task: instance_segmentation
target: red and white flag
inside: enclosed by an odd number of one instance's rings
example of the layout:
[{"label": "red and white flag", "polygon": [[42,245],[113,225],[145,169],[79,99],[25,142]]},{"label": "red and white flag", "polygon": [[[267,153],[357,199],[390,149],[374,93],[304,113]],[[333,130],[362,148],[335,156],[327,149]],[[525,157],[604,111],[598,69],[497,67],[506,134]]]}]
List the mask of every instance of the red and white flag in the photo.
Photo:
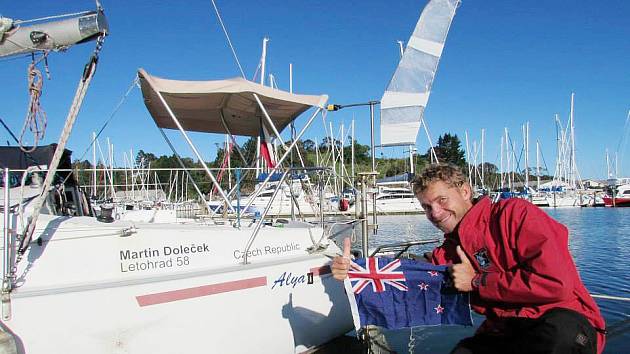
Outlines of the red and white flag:
[{"label": "red and white flag", "polygon": [[276,158],[273,145],[271,141],[271,137],[264,125],[265,124],[261,124],[261,130],[260,137],[261,135],[260,153],[269,168],[274,168],[276,165]]}]

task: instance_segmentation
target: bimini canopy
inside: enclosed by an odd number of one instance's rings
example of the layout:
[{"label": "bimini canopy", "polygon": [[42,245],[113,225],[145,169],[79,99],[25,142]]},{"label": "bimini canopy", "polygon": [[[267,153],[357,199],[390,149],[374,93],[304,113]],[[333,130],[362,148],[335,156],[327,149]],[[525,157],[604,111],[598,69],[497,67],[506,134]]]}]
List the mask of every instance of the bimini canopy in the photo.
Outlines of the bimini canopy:
[{"label": "bimini canopy", "polygon": [[168,80],[149,75],[141,68],[138,73],[145,104],[159,128],[178,129],[159,97],[157,92],[161,94],[177,119],[185,130],[190,131],[214,133],[227,133],[221,121],[221,111],[231,134],[245,136],[259,136],[261,131],[261,122],[265,120],[263,113],[254,96],[256,93],[278,131],[282,131],[285,127],[302,113],[312,107],[323,108],[328,99],[328,95],[314,96],[293,94],[254,83],[241,78],[211,81],[190,81]]}]

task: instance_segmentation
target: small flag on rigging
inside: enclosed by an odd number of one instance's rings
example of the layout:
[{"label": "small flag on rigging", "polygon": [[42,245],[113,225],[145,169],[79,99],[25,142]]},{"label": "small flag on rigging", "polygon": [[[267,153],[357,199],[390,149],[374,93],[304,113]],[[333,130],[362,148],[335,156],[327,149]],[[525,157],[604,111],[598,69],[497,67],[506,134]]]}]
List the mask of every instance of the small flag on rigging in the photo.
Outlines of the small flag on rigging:
[{"label": "small flag on rigging", "polygon": [[260,154],[264,159],[266,163],[269,168],[274,168],[276,165],[276,158],[273,145],[271,142],[271,137],[268,132],[261,120],[261,130],[260,135],[261,139],[260,148]]}]

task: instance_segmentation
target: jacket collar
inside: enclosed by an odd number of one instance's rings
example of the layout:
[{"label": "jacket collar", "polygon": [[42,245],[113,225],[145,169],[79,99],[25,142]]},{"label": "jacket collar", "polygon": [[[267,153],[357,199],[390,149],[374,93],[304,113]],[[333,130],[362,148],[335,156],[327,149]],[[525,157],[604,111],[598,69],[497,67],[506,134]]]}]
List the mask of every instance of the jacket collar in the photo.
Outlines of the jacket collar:
[{"label": "jacket collar", "polygon": [[465,215],[460,222],[455,232],[459,235],[461,243],[464,243],[462,239],[467,237],[467,235],[475,235],[484,230],[489,220],[489,211],[491,207],[491,200],[486,195],[477,200],[469,211]]}]

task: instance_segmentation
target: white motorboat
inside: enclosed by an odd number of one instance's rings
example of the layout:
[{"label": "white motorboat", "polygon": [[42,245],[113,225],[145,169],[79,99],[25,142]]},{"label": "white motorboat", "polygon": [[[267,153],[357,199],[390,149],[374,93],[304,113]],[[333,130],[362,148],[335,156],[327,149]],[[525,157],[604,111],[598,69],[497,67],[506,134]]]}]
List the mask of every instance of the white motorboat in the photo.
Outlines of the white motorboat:
[{"label": "white motorboat", "polygon": [[[241,198],[241,205],[246,205],[250,202],[250,208],[246,211],[249,213],[261,213],[270,204],[270,208],[267,215],[272,216],[289,216],[293,215],[312,216],[318,216],[321,210],[326,214],[338,212],[337,205],[330,202],[329,198],[320,199],[313,190],[314,188],[307,176],[299,176],[290,179],[284,183],[280,184],[277,180],[269,182],[267,186],[255,197],[249,196]],[[281,189],[274,198],[274,191],[279,188]],[[236,203],[232,201],[232,205],[236,208]],[[278,175],[276,179],[281,178]]]},{"label": "white motorboat", "polygon": [[413,193],[409,188],[401,187],[379,187],[379,191],[376,195],[376,208],[378,213],[386,215],[389,214],[414,214],[423,213],[424,211],[420,203]]}]

